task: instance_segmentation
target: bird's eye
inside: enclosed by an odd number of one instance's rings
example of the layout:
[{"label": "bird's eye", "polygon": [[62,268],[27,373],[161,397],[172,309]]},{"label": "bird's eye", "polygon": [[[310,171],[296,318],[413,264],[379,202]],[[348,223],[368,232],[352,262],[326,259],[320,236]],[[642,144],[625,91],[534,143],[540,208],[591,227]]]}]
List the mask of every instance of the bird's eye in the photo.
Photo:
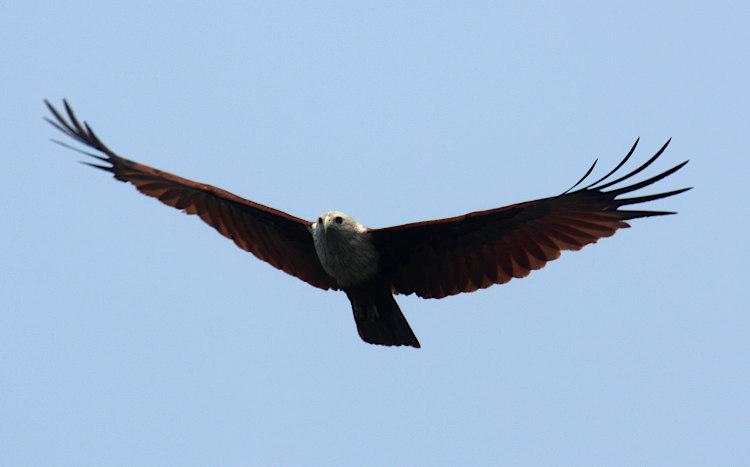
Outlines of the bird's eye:
[{"label": "bird's eye", "polygon": [[318,224],[320,224],[324,221],[322,221],[322,217],[319,217],[318,220]]},{"label": "bird's eye", "polygon": [[342,217],[338,216],[334,219],[337,224],[341,224],[343,221]]}]

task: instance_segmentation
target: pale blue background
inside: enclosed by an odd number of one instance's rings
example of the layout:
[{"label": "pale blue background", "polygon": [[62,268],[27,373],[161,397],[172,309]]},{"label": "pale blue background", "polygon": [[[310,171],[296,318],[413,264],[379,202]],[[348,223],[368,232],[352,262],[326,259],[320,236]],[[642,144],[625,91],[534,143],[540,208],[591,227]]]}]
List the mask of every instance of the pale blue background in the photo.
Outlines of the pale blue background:
[{"label": "pale blue background", "polygon": [[[0,108],[2,124],[0,322],[0,465],[550,465],[737,465],[750,463],[750,313],[748,305],[748,180],[750,173],[750,43],[748,2],[483,2],[189,2],[14,1],[0,6]],[[523,280],[471,294],[440,300],[397,298],[423,346],[421,350],[369,346],[359,340],[345,295],[317,290],[258,261],[200,222],[143,196],[105,174],[75,163],[82,156],[48,142],[59,135],[43,121],[42,98],[64,98],[123,156],[211,184],[311,220],[328,209],[343,210],[372,228],[453,215],[557,194],[577,180],[597,156],[599,176],[616,164],[638,136],[643,137],[633,165],[650,157],[670,135],[674,143],[645,177],[690,158],[690,165],[658,186],[663,190],[695,185],[695,190],[650,206],[680,212],[677,216],[634,221],[634,227],[563,258]]]}]

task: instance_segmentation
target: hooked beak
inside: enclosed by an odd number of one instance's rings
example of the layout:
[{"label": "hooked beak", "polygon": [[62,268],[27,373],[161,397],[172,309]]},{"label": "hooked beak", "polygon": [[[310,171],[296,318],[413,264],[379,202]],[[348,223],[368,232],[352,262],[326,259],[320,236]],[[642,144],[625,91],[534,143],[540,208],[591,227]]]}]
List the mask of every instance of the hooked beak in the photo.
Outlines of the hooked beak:
[{"label": "hooked beak", "polygon": [[332,223],[333,221],[331,217],[330,216],[326,216],[323,220],[323,225],[324,231],[327,231],[329,227]]}]

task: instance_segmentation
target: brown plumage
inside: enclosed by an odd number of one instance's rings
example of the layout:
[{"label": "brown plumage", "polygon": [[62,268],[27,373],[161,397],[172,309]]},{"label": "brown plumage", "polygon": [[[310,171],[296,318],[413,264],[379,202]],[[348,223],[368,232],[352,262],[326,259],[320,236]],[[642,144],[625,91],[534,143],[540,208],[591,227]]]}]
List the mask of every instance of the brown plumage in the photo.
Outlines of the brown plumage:
[{"label": "brown plumage", "polygon": [[102,154],[79,151],[110,165],[86,164],[112,173],[116,179],[133,184],[139,191],[189,214],[196,214],[220,233],[260,259],[316,287],[345,291],[350,300],[360,336],[367,342],[378,344],[420,346],[392,295],[414,293],[423,298],[439,298],[507,282],[512,278],[521,278],[559,257],[562,250],[577,250],[628,225],[626,220],[670,214],[674,212],[619,209],[623,207],[676,195],[691,188],[686,188],[657,194],[620,199],[616,198],[653,184],[679,170],[687,161],[643,181],[608,191],[604,190],[633,177],[651,165],[665,150],[669,141],[650,159],[632,172],[609,181],[634,153],[638,140],[620,164],[599,180],[573,192],[591,173],[595,164],[572,188],[560,195],[455,217],[378,229],[368,229],[347,215],[333,211],[325,213],[314,223],[239,197],[216,187],[192,181],[118,156],[99,140],[87,123],[78,121],[68,103],[64,101],[67,119],[45,100],[55,120],[46,119],[61,132]]}]

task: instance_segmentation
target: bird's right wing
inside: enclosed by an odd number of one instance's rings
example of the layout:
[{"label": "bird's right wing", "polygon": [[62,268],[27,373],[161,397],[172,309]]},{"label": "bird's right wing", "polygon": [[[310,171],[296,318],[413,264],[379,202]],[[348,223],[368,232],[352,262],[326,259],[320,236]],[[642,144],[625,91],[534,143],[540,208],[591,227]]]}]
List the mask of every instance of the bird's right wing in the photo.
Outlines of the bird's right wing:
[{"label": "bird's right wing", "polygon": [[425,298],[440,298],[508,282],[512,278],[521,278],[559,257],[562,250],[577,250],[604,237],[612,236],[619,228],[630,227],[626,220],[674,213],[664,211],[634,210],[618,208],[660,199],[684,192],[687,188],[649,195],[618,198],[662,180],[684,166],[684,162],[662,173],[637,183],[606,191],[608,187],[630,179],[653,163],[665,151],[666,143],[652,158],[633,171],[614,180],[608,181],[625,163],[633,153],[635,145],[621,163],[604,177],[576,191],[571,191],[590,175],[593,166],[576,185],[561,195],[484,211],[475,212],[456,217],[409,224],[370,231],[373,243],[381,254],[381,262],[387,276],[391,278],[393,291],[402,294],[414,293]]},{"label": "bird's right wing", "polygon": [[97,151],[103,155],[81,151],[64,143],[59,143],[111,165],[86,164],[112,173],[117,180],[133,184],[140,192],[158,199],[165,204],[184,211],[188,214],[195,214],[223,235],[233,240],[237,246],[252,253],[258,258],[316,287],[324,289],[338,289],[336,281],[323,270],[316,253],[308,222],[278,210],[247,200],[213,186],[193,181],[120,157],[103,144],[85,121],[81,125],[66,100],[64,103],[68,120],[46,100],[45,102],[55,119],[44,118],[63,133],[81,143]]}]

